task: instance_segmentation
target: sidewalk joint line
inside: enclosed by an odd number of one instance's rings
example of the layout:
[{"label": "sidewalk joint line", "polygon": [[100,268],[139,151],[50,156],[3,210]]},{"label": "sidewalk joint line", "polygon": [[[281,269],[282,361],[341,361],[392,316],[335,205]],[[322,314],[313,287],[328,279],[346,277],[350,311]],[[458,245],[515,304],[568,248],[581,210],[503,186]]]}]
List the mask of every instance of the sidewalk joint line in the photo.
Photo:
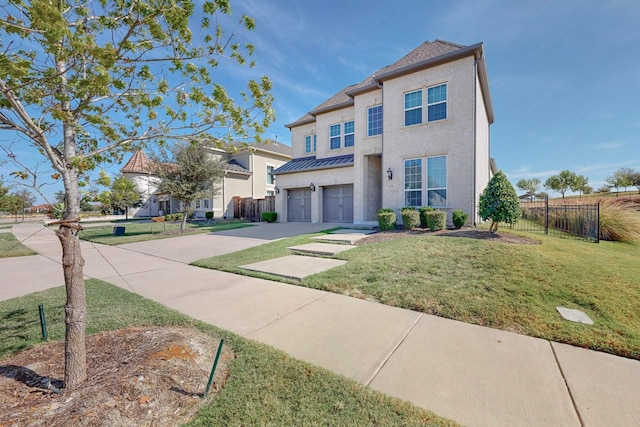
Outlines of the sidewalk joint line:
[{"label": "sidewalk joint line", "polygon": [[384,359],[373,373],[364,384],[369,387],[371,383],[387,363],[390,358],[394,355],[397,350],[403,343],[406,339],[409,334],[415,327],[418,322],[424,315],[424,313],[419,313],[419,315],[413,323],[407,330],[400,340],[389,353],[385,359]]},{"label": "sidewalk joint line", "polygon": [[118,270],[107,258],[100,250],[93,241],[91,244],[93,247],[100,255],[105,261],[115,272],[120,279],[123,280],[126,285],[131,289],[134,294],[139,295],[140,295],[134,288]]},{"label": "sidewalk joint line", "polygon": [[574,397],[572,393],[561,365],[552,342],[548,341],[557,366],[564,382],[571,401],[574,409],[578,418],[581,427],[584,427],[585,425],[584,421],[581,415],[578,407]]},{"label": "sidewalk joint line", "polygon": [[[299,306],[288,312],[248,332],[243,336],[247,337],[251,334],[271,325],[287,316],[288,316],[304,308],[313,303],[318,301],[323,298],[324,298],[332,293],[325,291],[320,291],[325,293],[311,300],[304,304]],[[287,285],[290,286],[297,286],[295,285]]]}]

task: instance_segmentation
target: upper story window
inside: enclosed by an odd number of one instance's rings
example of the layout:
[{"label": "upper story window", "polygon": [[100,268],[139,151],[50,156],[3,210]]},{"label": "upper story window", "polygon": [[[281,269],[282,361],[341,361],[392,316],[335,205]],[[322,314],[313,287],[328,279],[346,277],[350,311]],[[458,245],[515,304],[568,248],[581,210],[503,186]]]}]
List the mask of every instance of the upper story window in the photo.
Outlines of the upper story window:
[{"label": "upper story window", "polygon": [[427,88],[427,105],[428,115],[427,119],[429,122],[446,119],[447,115],[447,84],[442,84],[440,85]]},{"label": "upper story window", "polygon": [[378,105],[373,107],[368,108],[368,131],[367,136],[373,136],[382,134],[382,105]]},{"label": "upper story window", "polygon": [[317,135],[313,134],[315,135],[306,135],[305,138],[305,153],[311,153],[316,151],[317,141]]},{"label": "upper story window", "polygon": [[354,121],[344,122],[344,146],[346,147],[350,147],[354,146]]},{"label": "upper story window", "polygon": [[[426,122],[430,122],[447,119],[447,84],[443,83],[435,86],[428,87],[426,91],[426,103],[427,109]],[[423,116],[423,91],[419,90],[404,94],[405,126],[408,126],[422,123],[425,119]]]},{"label": "upper story window", "polygon": [[413,92],[405,93],[404,98],[405,126],[408,126],[416,124],[422,123],[422,90],[418,90]]},{"label": "upper story window", "polygon": [[341,147],[341,126],[340,124],[330,125],[330,149],[337,149]]},{"label": "upper story window", "polygon": [[266,168],[266,174],[267,172],[266,179],[267,177],[266,181],[267,185],[271,186],[275,185],[275,177],[273,174],[274,169],[275,171],[275,167],[273,166],[267,165]]}]

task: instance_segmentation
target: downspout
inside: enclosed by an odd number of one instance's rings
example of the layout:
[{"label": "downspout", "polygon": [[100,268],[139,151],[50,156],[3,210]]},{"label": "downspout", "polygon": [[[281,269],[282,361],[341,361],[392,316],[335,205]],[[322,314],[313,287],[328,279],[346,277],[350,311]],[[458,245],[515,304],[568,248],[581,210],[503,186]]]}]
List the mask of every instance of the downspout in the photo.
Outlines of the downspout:
[{"label": "downspout", "polygon": [[[226,177],[227,173],[226,170],[223,174],[222,179],[222,209],[223,219],[228,219],[227,216],[227,211],[226,190]],[[213,198],[212,200],[212,211],[214,207],[213,204]]]},{"label": "downspout", "polygon": [[383,128],[381,136],[381,173],[380,177],[381,181],[380,183],[381,187],[380,186],[381,207],[384,207],[384,188],[385,170],[384,168],[385,160],[384,139],[385,129],[384,121],[385,115],[384,90],[383,83],[377,80],[378,86],[382,91],[381,99],[383,110]]},{"label": "downspout", "polygon": [[474,65],[473,69],[474,73],[473,110],[473,192],[473,207],[472,205],[473,223],[476,227],[477,213],[477,202],[478,204],[477,195],[477,63],[478,59],[474,57]]},{"label": "downspout", "polygon": [[252,199],[255,199],[255,182],[256,176],[254,156],[255,156],[255,151],[252,149],[250,152],[250,158],[251,178],[251,185],[252,191],[251,195]]}]

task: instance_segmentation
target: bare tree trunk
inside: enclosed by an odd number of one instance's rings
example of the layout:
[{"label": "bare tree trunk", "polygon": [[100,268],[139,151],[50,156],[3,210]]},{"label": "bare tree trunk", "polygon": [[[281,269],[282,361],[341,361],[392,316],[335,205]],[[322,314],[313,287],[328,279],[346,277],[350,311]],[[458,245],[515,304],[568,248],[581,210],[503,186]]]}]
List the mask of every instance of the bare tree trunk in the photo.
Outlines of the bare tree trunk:
[{"label": "bare tree trunk", "polygon": [[77,235],[77,231],[70,227],[62,225],[56,233],[62,245],[62,260],[67,299],[65,307],[65,323],[66,327],[65,342],[65,374],[64,378],[65,390],[73,390],[84,382],[87,377],[85,337],[86,321],[86,297],[83,272],[84,260],[81,252],[80,241]]}]

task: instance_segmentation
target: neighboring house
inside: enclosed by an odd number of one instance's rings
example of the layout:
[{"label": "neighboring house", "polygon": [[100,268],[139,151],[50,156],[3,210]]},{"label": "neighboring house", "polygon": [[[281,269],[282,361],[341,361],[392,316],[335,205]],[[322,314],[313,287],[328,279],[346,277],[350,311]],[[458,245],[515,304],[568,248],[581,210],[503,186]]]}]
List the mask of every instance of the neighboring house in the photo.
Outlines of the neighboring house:
[{"label": "neighboring house", "polygon": [[347,87],[287,127],[291,130],[293,159],[275,171],[278,182],[276,209],[280,221],[335,222],[362,224],[377,222],[377,210],[383,207],[398,210],[404,206],[431,206],[447,211],[450,223],[452,209],[462,209],[469,214],[470,222],[474,223],[479,197],[495,170],[495,163],[489,156],[489,125],[494,121],[483,47],[482,43],[464,46],[441,40],[426,42],[392,65],[382,68],[358,84]]},{"label": "neighboring house", "polygon": [[[274,141],[270,141],[263,143],[244,144],[240,143],[229,144],[223,149],[212,149],[212,155],[222,157],[225,161],[225,172],[221,183],[217,183],[218,190],[217,194],[197,200],[192,207],[195,211],[197,217],[204,217],[207,211],[213,212],[215,218],[233,218],[234,207],[233,202],[233,196],[261,199],[269,195],[275,195],[275,176],[271,173],[291,159],[291,147]],[[143,151],[137,151],[121,169],[121,173],[132,181],[143,196],[141,206],[137,208],[131,208],[129,213],[136,217],[158,216],[182,211],[181,205],[169,195],[158,192],[159,178],[153,174],[152,163]]]}]

